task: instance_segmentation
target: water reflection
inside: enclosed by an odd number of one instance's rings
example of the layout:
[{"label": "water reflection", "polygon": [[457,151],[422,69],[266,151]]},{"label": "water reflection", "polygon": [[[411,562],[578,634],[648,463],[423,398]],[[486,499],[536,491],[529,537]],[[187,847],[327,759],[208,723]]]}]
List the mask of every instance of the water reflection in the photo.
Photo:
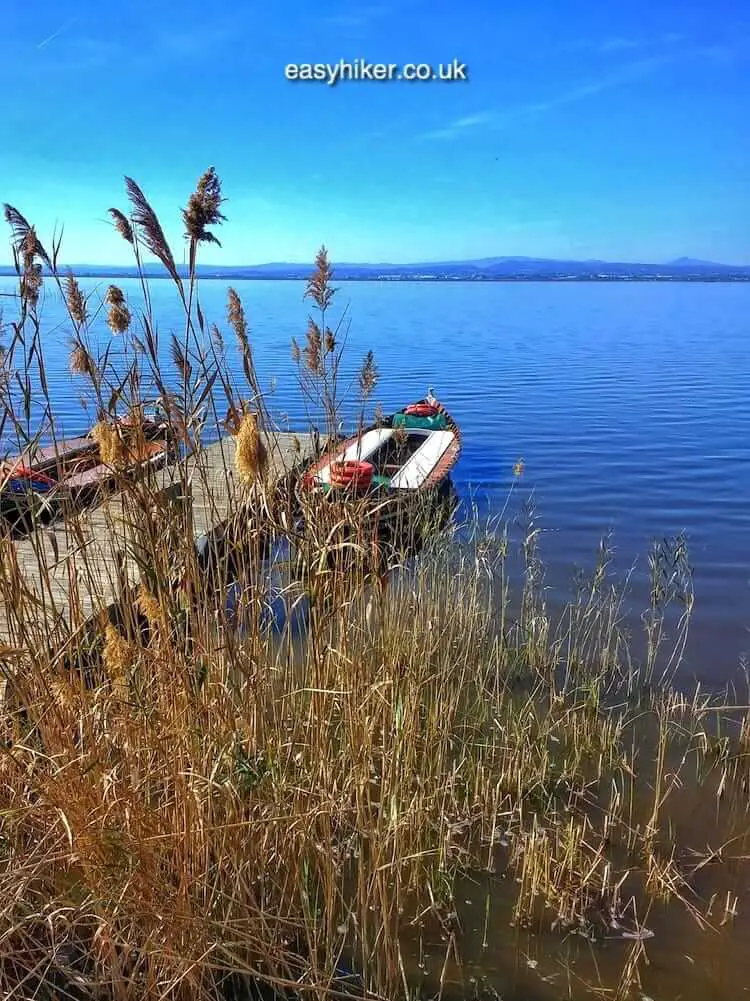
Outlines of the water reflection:
[{"label": "water reflection", "polygon": [[304,640],[307,634],[310,612],[309,597],[295,583],[291,569],[292,551],[287,540],[275,540],[260,572],[262,596],[259,602],[248,603],[250,592],[248,585],[236,580],[229,583],[226,594],[225,611],[229,624],[234,626],[240,639],[255,627],[259,627],[261,632],[279,641],[287,640],[297,644]]}]

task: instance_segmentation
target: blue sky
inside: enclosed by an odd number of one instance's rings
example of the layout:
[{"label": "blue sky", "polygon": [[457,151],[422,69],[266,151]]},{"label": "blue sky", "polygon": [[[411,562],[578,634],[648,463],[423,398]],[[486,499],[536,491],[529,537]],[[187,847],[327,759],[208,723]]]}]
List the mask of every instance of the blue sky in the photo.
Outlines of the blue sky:
[{"label": "blue sky", "polygon": [[[224,246],[205,248],[203,261],[228,264],[310,260],[322,241],[337,261],[413,261],[508,255],[662,261],[681,255],[750,264],[750,12],[737,0],[632,0],[628,4],[550,0],[511,5],[492,0],[394,0],[317,4],[292,0],[282,3],[110,0],[106,3],[39,1],[5,10],[0,45],[0,200],[14,203],[48,237],[56,223],[65,225],[64,256],[70,262],[128,263],[127,246],[111,231],[105,211],[111,205],[125,207],[123,175],[134,176],[152,201],[180,253],[183,245],[179,212],[202,169],[213,163],[223,180],[228,221],[217,233]],[[359,58],[380,63],[466,63],[469,82],[342,82],[335,86],[286,80],[287,63],[331,63]],[[0,262],[10,261],[3,240]]]}]

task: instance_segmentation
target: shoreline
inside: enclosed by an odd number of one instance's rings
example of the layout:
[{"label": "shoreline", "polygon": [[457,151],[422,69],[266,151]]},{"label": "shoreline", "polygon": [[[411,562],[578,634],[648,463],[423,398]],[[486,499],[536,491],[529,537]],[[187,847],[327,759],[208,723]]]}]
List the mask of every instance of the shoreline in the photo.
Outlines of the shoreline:
[{"label": "shoreline", "polygon": [[[750,284],[750,275],[690,277],[662,276],[560,276],[549,277],[539,275],[527,276],[469,276],[349,275],[334,275],[336,282],[365,282],[425,284],[468,283],[534,283],[581,284],[621,283],[639,284],[646,283],[696,284]],[[247,281],[288,281],[307,282],[306,276],[295,274],[241,274],[229,272],[222,272],[213,274],[199,274],[200,280]],[[72,274],[78,279],[107,279],[128,280],[139,279],[139,274],[130,271],[123,273],[112,271],[97,272],[73,269]],[[148,280],[173,280],[167,273],[147,274]],[[18,278],[12,269],[0,268],[0,278]],[[179,276],[186,281],[189,276],[185,273]]]}]

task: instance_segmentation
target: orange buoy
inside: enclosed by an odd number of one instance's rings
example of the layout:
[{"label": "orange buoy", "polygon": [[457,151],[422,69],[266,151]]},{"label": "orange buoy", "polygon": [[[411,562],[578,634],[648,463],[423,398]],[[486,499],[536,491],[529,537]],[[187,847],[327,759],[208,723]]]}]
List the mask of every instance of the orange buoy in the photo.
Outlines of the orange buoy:
[{"label": "orange buoy", "polygon": [[411,416],[427,417],[436,416],[439,412],[438,407],[427,403],[415,403],[406,407],[404,413]]},{"label": "orange buoy", "polygon": [[371,485],[375,470],[371,463],[362,461],[349,460],[332,462],[330,468],[330,476],[331,484],[335,486],[351,486],[361,488],[365,488]]}]

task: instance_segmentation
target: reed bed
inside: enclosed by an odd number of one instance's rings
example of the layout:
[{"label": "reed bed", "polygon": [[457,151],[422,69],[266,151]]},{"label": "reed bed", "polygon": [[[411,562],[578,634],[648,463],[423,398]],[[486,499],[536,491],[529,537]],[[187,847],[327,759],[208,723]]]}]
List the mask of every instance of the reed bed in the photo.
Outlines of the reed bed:
[{"label": "reed bed", "polygon": [[[709,876],[746,863],[749,718],[745,707],[698,693],[690,699],[672,687],[694,605],[685,540],[661,543],[650,553],[651,602],[643,617],[646,655],[635,663],[624,621],[626,589],[613,579],[606,543],[561,615],[548,611],[533,511],[517,548],[504,522],[481,526],[477,519],[383,549],[359,501],[336,505],[311,493],[294,506],[290,478],[273,475],[273,418],[255,370],[249,325],[240,297],[230,289],[225,323],[211,325],[201,310],[196,268],[199,250],[223,221],[220,182],[212,168],[202,176],[183,213],[190,266],[183,278],[154,211],[136,182],[127,180],[130,211],[110,210],[139,267],[148,253],[162,262],[184,305],[184,330],[171,336],[171,371],[164,372],[146,278],[138,304],[113,285],[96,306],[61,266],[59,241],[48,252],[21,212],[7,206],[19,279],[19,316],[9,325],[5,360],[3,436],[22,450],[53,425],[45,378],[40,289],[55,286],[69,306],[72,366],[97,416],[100,450],[115,472],[115,489],[107,502],[113,566],[126,564],[115,608],[96,608],[86,593],[86,512],[66,511],[70,537],[80,536],[76,580],[61,606],[52,580],[61,555],[44,549],[48,526],[41,514],[26,531],[39,541],[41,593],[29,594],[7,530],[1,543],[0,598],[9,627],[1,653],[5,688],[0,720],[0,983],[7,998],[212,999],[299,995],[388,997],[459,993],[463,933],[455,891],[456,882],[479,872],[516,881],[507,925],[625,941],[619,981],[608,986],[610,998],[636,996],[651,937],[647,916],[666,906],[685,909],[708,934],[737,913],[733,892],[720,899]],[[291,347],[304,397],[318,418],[322,444],[338,434],[343,391],[355,393],[363,424],[378,385],[375,358],[368,353],[353,387],[342,386],[343,329],[331,324],[333,270],[321,249],[307,291],[313,310],[302,344]],[[206,429],[219,425],[236,438],[235,466],[226,470],[232,512],[219,544],[196,550],[189,487]],[[155,474],[126,469],[126,444],[111,417],[141,407],[146,394],[158,396],[182,451],[174,466],[185,488],[180,504],[166,497]],[[269,551],[281,541],[288,557],[272,569],[287,616],[304,605],[308,619],[301,639],[269,627]],[[92,334],[93,318],[101,310],[119,338],[117,355]],[[696,801],[708,818],[694,840],[683,811]],[[239,350],[241,375],[236,379],[226,361],[225,337],[231,333]],[[441,958],[430,970],[414,968],[426,944]],[[237,601],[226,604],[229,580]]]}]

